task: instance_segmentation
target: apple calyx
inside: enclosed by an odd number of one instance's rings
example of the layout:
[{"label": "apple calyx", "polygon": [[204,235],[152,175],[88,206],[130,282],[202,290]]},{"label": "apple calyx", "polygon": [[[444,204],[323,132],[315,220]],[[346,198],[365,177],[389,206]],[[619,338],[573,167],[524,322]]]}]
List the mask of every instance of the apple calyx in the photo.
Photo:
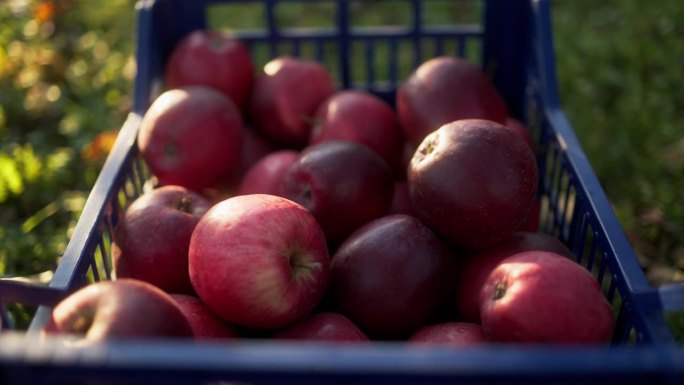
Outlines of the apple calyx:
[{"label": "apple calyx", "polygon": [[497,283],[495,287],[494,299],[497,300],[498,300],[504,297],[506,293],[506,286],[502,283]]},{"label": "apple calyx", "polygon": [[93,323],[95,316],[95,312],[91,310],[86,310],[81,312],[75,317],[71,323],[71,330],[76,333],[81,334],[85,334],[89,330]]},{"label": "apple calyx", "polygon": [[192,198],[188,195],[183,195],[174,207],[178,210],[189,214],[193,214],[192,206],[193,204]]},{"label": "apple calyx", "polygon": [[177,148],[173,145],[168,143],[164,145],[163,151],[164,155],[168,157],[173,158],[177,157],[178,153]]}]

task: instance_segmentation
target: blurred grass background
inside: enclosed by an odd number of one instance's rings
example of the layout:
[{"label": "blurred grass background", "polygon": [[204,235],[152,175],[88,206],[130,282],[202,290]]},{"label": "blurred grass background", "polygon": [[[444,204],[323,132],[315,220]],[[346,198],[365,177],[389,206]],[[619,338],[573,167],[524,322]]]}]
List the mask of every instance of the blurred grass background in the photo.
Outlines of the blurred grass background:
[{"label": "blurred grass background", "polygon": [[[53,270],[64,249],[108,150],[129,109],[135,66],[133,57],[135,25],[133,0],[109,0],[106,5],[86,0],[6,0],[0,3],[0,212],[0,276],[31,275]],[[684,280],[684,206],[680,192],[684,190],[684,42],[684,2],[680,0],[610,0],[599,2],[588,0],[556,0],[553,6],[558,75],[562,101],[569,119],[603,185],[650,281],[655,285]],[[303,7],[294,19],[313,22]],[[447,12],[440,15],[448,22],[461,16]],[[250,26],[250,19],[240,14],[239,26]]]}]

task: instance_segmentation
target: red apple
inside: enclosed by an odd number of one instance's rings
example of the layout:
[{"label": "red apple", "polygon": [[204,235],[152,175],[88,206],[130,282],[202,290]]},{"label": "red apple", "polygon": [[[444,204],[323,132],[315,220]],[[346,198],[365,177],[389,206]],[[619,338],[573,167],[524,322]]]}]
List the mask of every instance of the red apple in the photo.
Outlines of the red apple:
[{"label": "red apple", "polygon": [[424,327],[415,332],[409,337],[408,342],[413,345],[441,345],[455,347],[466,347],[488,343],[489,341],[485,335],[481,325],[475,323],[463,322],[443,322],[445,323],[432,324]]},{"label": "red apple", "polygon": [[436,232],[456,246],[471,249],[483,248],[503,240],[521,227],[535,200],[538,181],[538,170],[534,156],[523,140],[500,124],[485,120],[460,120],[445,125],[426,137],[415,153],[408,170],[408,178],[411,200],[417,216]]},{"label": "red apple", "polygon": [[547,234],[534,232],[518,232],[504,241],[482,250],[465,253],[461,259],[455,299],[459,320],[480,323],[480,312],[479,297],[482,286],[496,265],[506,258],[518,253],[526,251],[546,251],[555,253],[570,258],[574,257],[571,252],[559,239]]},{"label": "red apple", "polygon": [[453,294],[457,272],[456,258],[451,249],[418,219],[407,215],[393,215],[381,218],[368,223],[357,230],[342,243],[332,258],[330,292],[335,306],[372,339],[403,339],[432,320]]},{"label": "red apple", "polygon": [[215,205],[204,215],[197,225],[191,238],[189,256],[190,279],[200,299],[213,311],[229,323],[255,329],[275,329],[284,327],[305,317],[315,306],[323,295],[328,281],[329,259],[325,237],[320,227],[310,212],[298,204],[284,198],[265,194],[251,194],[230,198]]},{"label": "red apple", "polygon": [[280,339],[303,340],[338,342],[353,342],[368,341],[368,337],[362,332],[358,328],[353,322],[343,315],[336,313],[328,312],[312,314],[306,318],[294,324],[289,327],[274,334],[273,338]]},{"label": "red apple", "polygon": [[45,328],[46,333],[60,333],[80,335],[85,341],[97,341],[126,338],[132,339],[162,337],[192,337],[192,331],[180,308],[167,293],[146,282],[130,279],[120,279],[113,281],[102,281],[87,286],[71,294],[54,307],[51,317]]},{"label": "red apple", "polygon": [[284,176],[299,155],[298,151],[290,150],[280,150],[266,155],[252,166],[243,177],[236,191],[237,195],[255,194],[259,193],[263,194],[280,195]]},{"label": "red apple", "polygon": [[211,87],[220,91],[230,98],[241,109],[245,109],[254,79],[254,70],[253,63],[248,50],[237,38],[227,32],[211,30],[195,30],[187,35],[176,45],[169,58],[166,66],[165,79],[168,88],[178,88],[191,85],[201,85]]},{"label": "red apple", "polygon": [[505,124],[508,115],[505,103],[492,83],[480,69],[465,59],[453,57],[438,57],[429,60],[420,65],[397,90],[396,106],[400,124],[405,136],[414,146],[418,146],[427,135],[445,124],[462,119],[483,119]]},{"label": "red apple", "polygon": [[179,306],[183,314],[186,318],[192,330],[195,339],[230,339],[241,338],[237,330],[215,314],[197,297],[183,294],[171,294],[171,296]]},{"label": "red apple", "polygon": [[608,344],[613,334],[614,322],[612,308],[603,295],[600,286],[592,274],[574,261],[549,252],[539,251],[531,251],[517,254],[503,260],[490,274],[483,286],[480,295],[480,309],[483,329],[488,337],[501,342],[557,344]]},{"label": "red apple", "polygon": [[338,91],[331,96],[318,108],[313,129],[311,135],[310,144],[316,144],[330,140],[347,140],[367,146],[374,151],[394,170],[399,173],[401,166],[401,157],[404,143],[402,133],[395,113],[391,106],[378,97],[366,91],[354,90]]},{"label": "red apple", "polygon": [[117,225],[114,234],[112,248],[112,256],[114,271],[117,278],[132,278],[146,281],[168,292],[192,293],[193,289],[188,276],[188,250],[191,235],[199,219],[210,207],[209,202],[201,195],[179,186],[162,186],[138,197],[127,209],[124,216]]},{"label": "red apple", "polygon": [[324,66],[318,62],[292,57],[278,57],[269,62],[264,66],[263,71],[256,79],[253,89],[249,109],[249,115],[256,127],[267,136],[287,146],[295,148],[302,148],[308,143],[316,111],[321,104],[336,91],[332,77]]},{"label": "red apple", "polygon": [[346,141],[328,141],[310,146],[302,151],[285,175],[281,190],[282,196],[299,203],[311,211],[323,229],[328,240],[332,242],[337,242],[342,240],[360,226],[369,221],[385,215],[388,211],[392,200],[394,184],[391,171],[384,161],[375,153],[363,145]]},{"label": "red apple", "polygon": [[202,86],[190,86],[186,88],[167,90],[155,100],[143,117],[138,136],[138,146],[143,157],[153,173],[162,185],[180,185],[196,191],[201,191],[230,176],[239,164],[243,131],[241,115],[233,102],[218,91]]}]

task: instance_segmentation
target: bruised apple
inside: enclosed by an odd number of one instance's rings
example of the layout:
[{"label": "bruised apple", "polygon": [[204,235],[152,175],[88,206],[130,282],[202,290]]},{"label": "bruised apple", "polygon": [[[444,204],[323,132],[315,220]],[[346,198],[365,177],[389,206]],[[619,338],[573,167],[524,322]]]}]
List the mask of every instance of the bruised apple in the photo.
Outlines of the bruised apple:
[{"label": "bruised apple", "polygon": [[431,228],[455,246],[470,249],[480,249],[504,240],[520,228],[526,220],[535,200],[538,181],[538,170],[534,155],[521,138],[500,124],[486,120],[469,119],[456,121],[444,125],[426,137],[416,151],[408,168],[408,181],[411,200],[417,216]]}]

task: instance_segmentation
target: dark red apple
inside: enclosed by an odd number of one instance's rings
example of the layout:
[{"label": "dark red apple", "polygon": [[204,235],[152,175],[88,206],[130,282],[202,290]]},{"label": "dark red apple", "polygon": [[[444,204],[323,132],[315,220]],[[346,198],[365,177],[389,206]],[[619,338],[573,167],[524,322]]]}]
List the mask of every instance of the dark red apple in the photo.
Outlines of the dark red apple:
[{"label": "dark red apple", "polygon": [[546,251],[555,253],[569,258],[573,257],[571,251],[557,238],[545,233],[529,232],[518,232],[504,241],[482,250],[465,253],[460,260],[460,265],[456,293],[456,304],[459,320],[480,323],[480,312],[479,297],[482,286],[491,272],[497,264],[506,258],[515,254],[526,251]]},{"label": "dark red apple", "polygon": [[485,119],[504,124],[508,116],[507,107],[493,84],[481,70],[467,60],[455,57],[437,57],[422,63],[406,80],[397,91],[396,107],[401,127],[406,137],[414,146],[418,146],[429,133],[450,122],[463,119]]},{"label": "dark red apple", "polygon": [[191,235],[199,219],[210,207],[209,202],[201,195],[179,186],[162,186],[138,197],[127,209],[125,214],[116,227],[112,247],[112,256],[114,271],[117,278],[133,278],[148,282],[167,292],[194,293],[188,274],[188,251]]},{"label": "dark red apple", "polygon": [[221,180],[229,177],[239,164],[243,132],[242,119],[239,111],[231,100],[219,92],[210,88],[201,86],[191,86],[167,91],[155,100],[143,117],[138,135],[138,146],[143,157],[153,173],[162,185],[180,185],[196,191],[200,191],[217,183]]},{"label": "dark red apple", "polygon": [[238,331],[214,313],[197,297],[183,294],[171,294],[171,296],[178,305],[186,318],[192,330],[195,339],[233,339],[241,337]]},{"label": "dark red apple", "polygon": [[357,228],[369,221],[382,216],[388,212],[392,200],[394,184],[391,170],[377,154],[363,145],[346,141],[328,141],[310,146],[303,150],[285,175],[281,191],[282,195],[304,206],[313,214],[323,229],[328,240],[332,242],[341,241]]},{"label": "dark red apple", "polygon": [[311,135],[310,144],[316,144],[330,140],[347,140],[367,146],[378,154],[394,170],[399,173],[401,166],[401,158],[404,142],[402,133],[395,113],[391,106],[378,97],[366,91],[354,90],[338,91],[331,96],[318,108],[315,119],[315,123]]},{"label": "dark red apple", "polygon": [[415,214],[410,198],[410,194],[408,184],[406,181],[397,181],[394,185],[394,193],[391,205],[388,214],[403,214],[415,216]]},{"label": "dark red apple", "polygon": [[440,345],[454,347],[466,347],[488,343],[489,341],[480,325],[476,323],[462,322],[443,322],[445,323],[432,324],[424,327],[415,332],[409,337],[408,342],[413,345]]},{"label": "dark red apple", "polygon": [[311,314],[306,318],[294,324],[289,327],[274,334],[273,338],[279,339],[302,340],[340,342],[352,342],[369,341],[368,337],[350,320],[342,314],[329,312]]},{"label": "dark red apple", "polygon": [[236,37],[224,31],[208,30],[195,30],[187,35],[176,45],[167,62],[165,73],[165,80],[168,88],[178,88],[191,85],[201,85],[211,87],[220,91],[230,98],[241,110],[246,107],[255,75],[253,63],[249,51]]},{"label": "dark red apple", "polygon": [[503,240],[519,229],[526,219],[535,199],[538,181],[538,170],[534,156],[523,140],[502,125],[488,120],[460,120],[445,125],[426,137],[415,153],[408,170],[408,182],[413,207],[418,217],[436,232],[456,246],[471,249],[480,249]]},{"label": "dark red apple", "polygon": [[359,228],[342,243],[332,258],[330,292],[335,306],[372,339],[403,339],[431,321],[453,294],[457,272],[456,257],[448,245],[441,240],[417,218],[405,215],[392,215],[375,220]]},{"label": "dark red apple", "polygon": [[190,279],[200,299],[213,311],[226,321],[235,325],[256,329],[275,329],[287,326],[305,317],[316,305],[323,295],[328,282],[329,268],[329,258],[325,237],[318,223],[307,209],[287,199],[267,194],[251,194],[230,198],[215,205],[205,214],[195,228],[190,242],[189,259]]},{"label": "dark red apple", "polygon": [[608,344],[612,336],[614,325],[612,308],[603,295],[600,286],[591,273],[572,260],[553,253],[541,251],[532,251],[516,254],[503,260],[490,274],[483,286],[480,295],[480,309],[483,329],[489,338],[502,342],[557,344]]},{"label": "dark red apple", "polygon": [[281,150],[270,153],[254,164],[247,172],[242,179],[236,191],[237,195],[256,194],[256,193],[276,195],[280,195],[284,176],[299,155],[298,151],[292,150]]},{"label": "dark red apple", "polygon": [[505,122],[505,126],[510,129],[518,135],[523,139],[530,149],[534,151],[535,147],[533,139],[531,133],[521,121],[512,117],[508,117]]},{"label": "dark red apple", "polygon": [[287,146],[295,148],[302,148],[308,143],[317,109],[327,98],[335,92],[335,84],[330,74],[322,64],[314,61],[291,57],[278,57],[269,62],[264,66],[263,71],[256,79],[252,92],[249,108],[249,116],[257,128],[269,137]]},{"label": "dark red apple", "polygon": [[76,334],[86,341],[99,341],[124,338],[131,339],[163,337],[192,337],[192,331],[188,322],[178,306],[169,295],[158,288],[146,282],[130,279],[121,279],[113,281],[103,281],[91,284],[71,294],[54,307],[51,317],[45,328],[46,333]]}]

